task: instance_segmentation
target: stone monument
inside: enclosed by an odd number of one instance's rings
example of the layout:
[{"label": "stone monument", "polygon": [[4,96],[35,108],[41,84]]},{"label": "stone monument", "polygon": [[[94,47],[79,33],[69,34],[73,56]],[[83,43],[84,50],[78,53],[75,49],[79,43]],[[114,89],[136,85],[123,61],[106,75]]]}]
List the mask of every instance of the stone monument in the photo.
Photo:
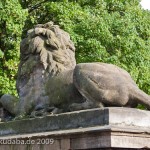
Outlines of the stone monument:
[{"label": "stone monument", "polygon": [[[33,29],[29,30],[26,38],[22,40],[20,48],[20,63],[18,69],[18,74],[16,87],[19,95],[19,99],[11,95],[7,94],[3,95],[0,100],[1,107],[4,109],[2,118],[5,122],[0,124],[0,140],[12,140],[16,138],[27,141],[29,137],[35,140],[34,144],[30,143],[31,148],[36,149],[40,147],[42,143],[38,144],[35,142],[42,137],[44,141],[49,141],[49,149],[67,150],[72,149],[90,149],[99,148],[103,149],[108,148],[112,149],[123,148],[150,148],[150,135],[150,112],[134,109],[138,104],[142,104],[150,111],[150,96],[140,90],[136,84],[132,79],[128,72],[114,65],[97,62],[98,63],[82,63],[76,65],[75,54],[75,48],[68,33],[59,28],[59,26],[53,24],[53,22],[49,22],[45,24],[38,24]],[[54,137],[55,144],[50,143],[50,137]],[[20,146],[26,150],[28,144],[20,145]],[[7,145],[2,144],[1,149],[5,149]],[[44,149],[46,150],[48,145],[44,144]],[[15,147],[12,144],[7,147]],[[19,145],[14,145],[18,148],[19,149]],[[130,108],[121,108],[123,107],[132,107]]]}]

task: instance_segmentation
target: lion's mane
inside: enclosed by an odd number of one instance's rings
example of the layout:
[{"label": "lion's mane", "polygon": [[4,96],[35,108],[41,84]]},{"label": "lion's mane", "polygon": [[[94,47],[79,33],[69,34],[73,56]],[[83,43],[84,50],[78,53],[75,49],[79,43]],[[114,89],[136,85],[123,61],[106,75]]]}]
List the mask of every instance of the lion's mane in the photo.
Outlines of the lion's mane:
[{"label": "lion's mane", "polygon": [[[70,39],[70,37],[68,33],[60,29],[59,26],[53,24],[53,22],[49,22],[45,24],[39,24],[34,27],[34,29],[29,30],[28,33],[27,38],[24,39],[21,43],[21,49],[20,47],[21,55],[21,59],[20,68],[22,68],[24,63],[25,62],[33,57],[37,54],[37,57],[41,57],[39,58],[34,58],[38,60],[42,63],[44,68],[50,75],[54,76],[67,69],[72,69],[74,68],[76,64],[75,55],[75,49],[74,45]],[[29,70],[32,70],[34,66],[35,65],[29,64],[31,69]],[[21,75],[22,74],[26,74],[27,72],[22,71]]]}]

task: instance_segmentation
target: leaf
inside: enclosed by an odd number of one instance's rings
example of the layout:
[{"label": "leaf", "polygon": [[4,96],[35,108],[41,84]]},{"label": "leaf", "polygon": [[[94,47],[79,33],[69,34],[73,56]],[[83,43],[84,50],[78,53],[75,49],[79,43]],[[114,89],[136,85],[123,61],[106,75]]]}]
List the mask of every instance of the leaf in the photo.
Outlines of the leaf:
[{"label": "leaf", "polygon": [[3,58],[4,54],[0,49],[0,58]]}]

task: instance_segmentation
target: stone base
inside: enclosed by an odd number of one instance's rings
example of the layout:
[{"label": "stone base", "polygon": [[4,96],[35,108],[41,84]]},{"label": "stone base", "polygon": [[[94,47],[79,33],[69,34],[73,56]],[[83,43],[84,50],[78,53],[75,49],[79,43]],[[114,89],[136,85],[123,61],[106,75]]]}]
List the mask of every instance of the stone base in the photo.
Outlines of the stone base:
[{"label": "stone base", "polygon": [[150,112],[146,111],[128,108],[105,108],[103,109],[95,109],[80,111],[73,112],[39,118],[25,120],[6,122],[8,123],[0,123],[0,150],[63,150],[78,150],[107,149],[150,149]]}]

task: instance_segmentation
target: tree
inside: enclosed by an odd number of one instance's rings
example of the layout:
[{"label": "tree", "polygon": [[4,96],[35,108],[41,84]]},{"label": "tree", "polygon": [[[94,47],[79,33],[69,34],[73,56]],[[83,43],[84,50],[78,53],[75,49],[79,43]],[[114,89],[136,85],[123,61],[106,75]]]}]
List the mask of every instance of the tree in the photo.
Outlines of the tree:
[{"label": "tree", "polygon": [[17,69],[19,57],[19,47],[21,38],[22,30],[27,14],[27,10],[23,10],[21,7],[21,6],[18,1],[19,0],[2,0],[0,3],[0,96],[5,93],[9,93],[12,94],[17,95],[16,93],[15,82]]},{"label": "tree", "polygon": [[53,21],[56,25],[57,24],[71,35],[71,37],[76,47],[76,58],[78,63],[83,62],[93,62],[97,61],[101,62],[112,63],[117,65],[123,68],[128,71],[139,86],[142,89],[147,93],[150,94],[150,52],[149,48],[150,42],[150,11],[146,11],[141,8],[140,4],[140,0],[121,0],[123,1],[115,0],[50,0],[39,0],[38,2],[35,0],[20,0],[21,5],[24,9],[28,9],[29,15],[26,20],[24,28],[22,37],[25,37],[26,31],[34,26],[34,24],[41,23],[45,23],[49,21]]},{"label": "tree", "polygon": [[149,47],[150,43],[150,11],[146,11],[141,8],[139,0],[129,1],[131,0],[91,0],[57,0],[53,1],[41,1],[33,5],[39,7],[31,7],[34,9],[30,9],[30,14],[33,18],[30,19],[30,24],[26,26],[25,30],[29,29],[34,24],[39,23],[43,23],[47,22],[51,20],[58,24],[65,30],[70,33],[71,37],[75,44],[76,48],[76,56],[77,62],[90,62],[97,61],[115,64],[123,68],[129,72],[141,89],[150,94],[150,51]]}]

